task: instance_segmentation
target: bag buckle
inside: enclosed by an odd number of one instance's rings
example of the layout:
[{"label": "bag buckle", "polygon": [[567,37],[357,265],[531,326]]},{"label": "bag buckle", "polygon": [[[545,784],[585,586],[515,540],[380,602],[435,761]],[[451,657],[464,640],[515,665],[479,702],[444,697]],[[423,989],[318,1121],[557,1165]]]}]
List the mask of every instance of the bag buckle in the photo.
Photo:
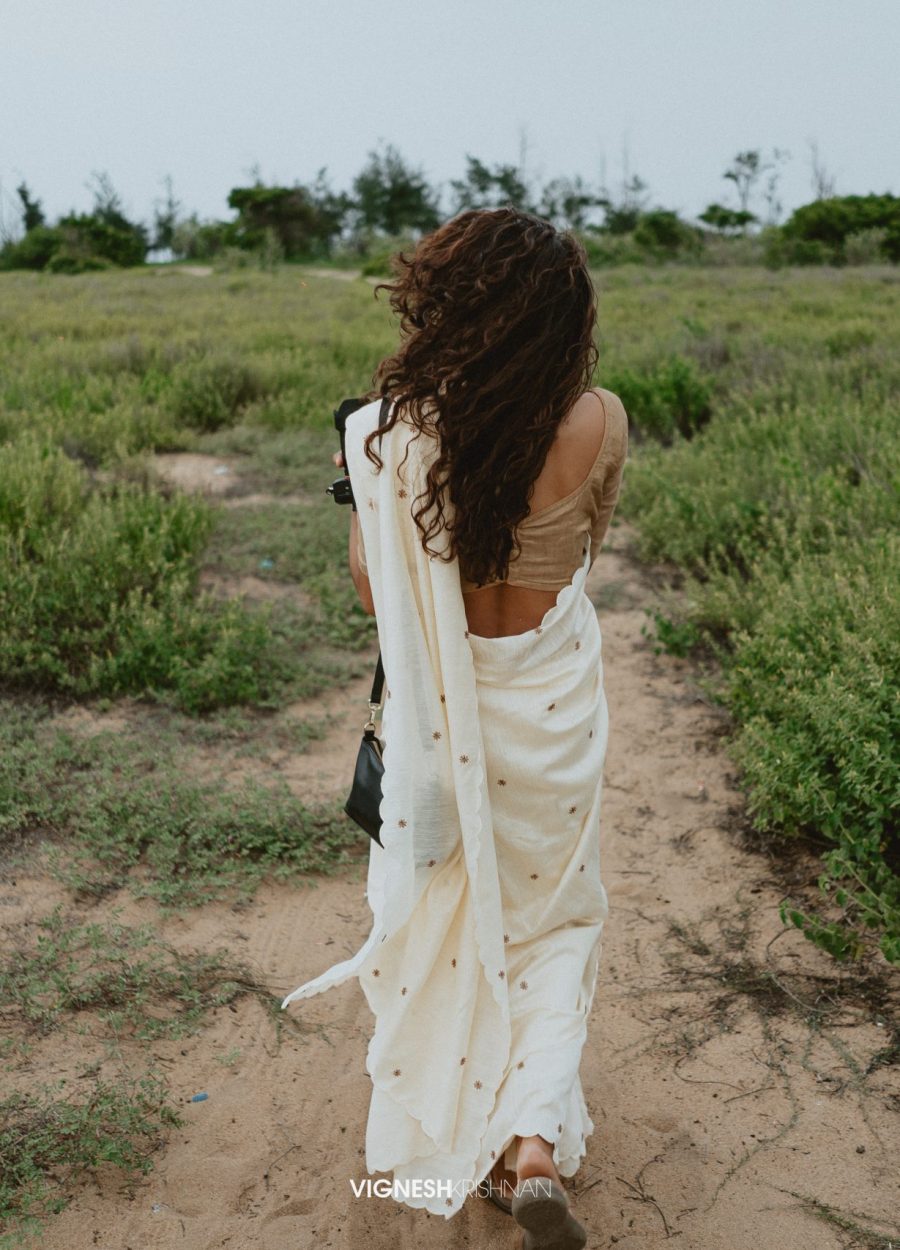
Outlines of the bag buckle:
[{"label": "bag buckle", "polygon": [[365,732],[370,730],[374,731],[376,727],[375,720],[375,713],[382,707],[381,703],[376,703],[369,700],[368,705],[370,712],[369,718],[363,727]]}]

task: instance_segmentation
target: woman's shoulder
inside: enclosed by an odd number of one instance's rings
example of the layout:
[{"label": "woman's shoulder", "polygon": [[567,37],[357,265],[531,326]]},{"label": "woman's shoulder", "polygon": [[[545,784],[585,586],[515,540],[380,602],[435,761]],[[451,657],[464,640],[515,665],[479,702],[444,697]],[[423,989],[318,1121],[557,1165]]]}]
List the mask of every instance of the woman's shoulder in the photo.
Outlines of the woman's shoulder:
[{"label": "woman's shoulder", "polygon": [[586,393],[582,398],[590,397],[594,410],[593,414],[595,422],[600,417],[603,432],[593,444],[594,452],[593,466],[586,481],[588,488],[585,497],[589,502],[589,511],[595,519],[610,501],[614,505],[618,491],[617,484],[621,479],[628,452],[628,417],[620,396],[611,391],[598,387]]},{"label": "woman's shoulder", "polygon": [[606,421],[610,426],[612,432],[619,436],[623,434],[627,437],[628,427],[628,417],[622,400],[616,393],[601,387],[596,387],[586,393],[598,398],[603,407]]},{"label": "woman's shoulder", "polygon": [[628,432],[628,420],[626,411],[620,397],[612,391],[597,387],[582,394],[564,423],[564,434],[571,454],[586,466],[593,464],[596,472],[601,476],[609,466],[618,463],[627,454]]},{"label": "woman's shoulder", "polygon": [[600,477],[620,467],[627,456],[629,427],[627,412],[621,399],[617,394],[598,386],[590,393],[600,400],[604,411],[605,426],[601,446],[597,456],[596,471]]}]

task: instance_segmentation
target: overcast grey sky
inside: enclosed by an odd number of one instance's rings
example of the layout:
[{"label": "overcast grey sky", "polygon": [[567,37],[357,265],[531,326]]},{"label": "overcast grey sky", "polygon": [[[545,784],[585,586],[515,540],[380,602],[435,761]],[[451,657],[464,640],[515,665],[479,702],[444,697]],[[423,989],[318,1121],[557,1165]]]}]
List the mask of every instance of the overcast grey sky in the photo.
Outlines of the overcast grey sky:
[{"label": "overcast grey sky", "polygon": [[50,215],[92,204],[87,183],[93,170],[107,170],[131,214],[148,221],[164,175],[172,174],[177,198],[204,217],[227,216],[226,194],[258,168],[263,181],[308,181],[325,165],[336,188],[347,187],[379,139],[393,143],[436,184],[461,175],[467,151],[490,163],[518,161],[525,134],[526,171],[542,179],[565,174],[620,185],[626,146],[629,166],[648,183],[654,203],[694,215],[715,199],[728,203],[733,190],[721,175],[739,149],[789,150],[780,192],[787,210],[811,198],[808,139],[815,139],[840,194],[900,191],[900,0],[479,0],[26,0],[0,0],[0,198],[8,221],[17,183],[24,178]]}]

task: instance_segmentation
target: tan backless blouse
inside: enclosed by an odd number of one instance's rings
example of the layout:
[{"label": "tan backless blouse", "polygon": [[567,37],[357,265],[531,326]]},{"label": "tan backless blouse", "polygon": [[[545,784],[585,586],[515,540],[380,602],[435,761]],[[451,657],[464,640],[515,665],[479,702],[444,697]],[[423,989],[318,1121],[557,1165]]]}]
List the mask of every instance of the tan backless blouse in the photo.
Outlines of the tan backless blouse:
[{"label": "tan backless blouse", "polygon": [[[606,404],[606,425],[602,443],[590,471],[581,484],[562,498],[529,514],[517,527],[522,551],[510,558],[508,576],[504,579],[494,579],[485,585],[503,583],[510,585],[558,592],[571,581],[583,558],[585,533],[590,533],[592,559],[596,557],[606,533],[617,502],[628,448],[628,425],[626,413],[620,403]],[[357,526],[360,570],[367,572],[361,527]],[[478,588],[476,583],[461,575],[461,588],[464,593]]]}]

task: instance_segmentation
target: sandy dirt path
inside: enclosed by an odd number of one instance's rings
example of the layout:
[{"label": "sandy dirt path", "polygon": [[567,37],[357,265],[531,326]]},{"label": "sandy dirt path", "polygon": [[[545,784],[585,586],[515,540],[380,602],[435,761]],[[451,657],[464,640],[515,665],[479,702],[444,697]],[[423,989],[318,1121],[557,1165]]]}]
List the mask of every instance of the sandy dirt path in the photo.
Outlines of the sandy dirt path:
[{"label": "sandy dirt path", "polygon": [[[872,1011],[842,988],[844,974],[779,921],[780,888],[765,857],[740,847],[741,797],[721,741],[724,718],[698,691],[690,662],[652,653],[644,609],[658,602],[653,576],[629,558],[630,529],[616,526],[587,586],[600,618],[610,727],[603,806],[604,875],[612,906],[581,1076],[595,1128],[584,1166],[570,1185],[575,1208],[591,1231],[589,1246],[652,1249],[672,1242],[684,1250],[754,1250],[773,1245],[809,1250],[889,1243],[858,1240],[815,1203],[842,1211],[841,1219],[886,1233],[899,1204],[896,1161],[888,1152],[900,1096],[888,1067],[866,1069],[886,1040]],[[356,982],[294,1007],[280,1047],[262,1005],[249,998],[221,1011],[195,1040],[156,1046],[186,1118],[129,1198],[109,1176],[93,1179],[52,1223],[42,1241],[45,1250],[167,1250],[347,1248],[513,1247],[515,1225],[488,1202],[472,1197],[450,1222],[382,1199],[354,1199],[349,1181],[365,1179],[364,1138],[370,1083],[363,1064],[372,1019]],[[338,879],[263,888],[248,909],[210,906],[164,922],[162,936],[182,948],[228,947],[280,995],[356,949],[369,929],[360,868]],[[348,775],[359,730],[351,717],[317,753],[319,765],[332,752],[337,793]],[[131,902],[123,919],[134,922],[155,918],[153,905]],[[210,1095],[203,1103],[187,1101],[199,1089]],[[358,683],[363,707],[368,678]]]}]

